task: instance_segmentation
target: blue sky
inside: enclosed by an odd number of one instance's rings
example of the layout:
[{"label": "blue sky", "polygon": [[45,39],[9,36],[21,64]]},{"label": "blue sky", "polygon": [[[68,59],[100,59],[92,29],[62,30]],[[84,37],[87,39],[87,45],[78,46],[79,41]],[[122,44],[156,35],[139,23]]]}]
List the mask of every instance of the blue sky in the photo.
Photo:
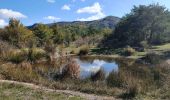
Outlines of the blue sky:
[{"label": "blue sky", "polygon": [[131,9],[132,9],[134,5],[138,5],[142,4],[143,5],[147,5],[153,3],[161,3],[159,4],[166,6],[169,10],[170,8],[170,0],[0,0],[0,27],[7,25],[8,21],[9,18],[13,17],[22,20],[20,21],[26,25],[32,25],[32,24],[41,22],[44,23],[50,23],[56,21],[56,22],[61,21],[75,21],[79,20],[82,21],[86,21],[98,19],[111,15],[119,17],[121,17],[127,13],[129,13]]}]

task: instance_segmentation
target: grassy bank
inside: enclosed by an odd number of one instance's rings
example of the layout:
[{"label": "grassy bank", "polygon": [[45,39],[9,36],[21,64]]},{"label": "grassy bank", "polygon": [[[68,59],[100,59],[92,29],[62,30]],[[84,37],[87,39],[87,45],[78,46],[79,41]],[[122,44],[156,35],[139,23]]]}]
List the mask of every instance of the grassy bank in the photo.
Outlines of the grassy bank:
[{"label": "grassy bank", "polygon": [[167,43],[165,44],[154,46],[149,47],[151,48],[145,49],[146,50],[139,52],[141,51],[135,51],[132,55],[128,56],[124,56],[120,54],[122,53],[124,48],[120,48],[116,49],[112,48],[114,49],[108,48],[91,48],[88,56],[97,56],[110,57],[114,58],[123,57],[135,59],[138,59],[145,56],[147,53],[154,52],[167,57],[168,55],[169,57],[170,49],[170,43]]},{"label": "grassy bank", "polygon": [[69,95],[65,94],[61,94],[54,92],[45,91],[40,89],[36,90],[38,89],[33,89],[29,88],[19,85],[4,83],[0,83],[0,100],[85,100],[79,97]]}]

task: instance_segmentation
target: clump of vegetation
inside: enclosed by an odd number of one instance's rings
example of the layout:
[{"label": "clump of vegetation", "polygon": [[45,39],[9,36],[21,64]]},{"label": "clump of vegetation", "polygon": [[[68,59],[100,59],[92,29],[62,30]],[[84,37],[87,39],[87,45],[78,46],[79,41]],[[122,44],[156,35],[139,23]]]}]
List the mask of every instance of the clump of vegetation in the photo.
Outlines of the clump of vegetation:
[{"label": "clump of vegetation", "polygon": [[101,68],[101,69],[97,71],[97,72],[92,74],[91,77],[92,81],[101,81],[105,80],[105,75],[106,77],[104,69]]},{"label": "clump of vegetation", "polygon": [[[56,52],[56,47],[54,43],[52,42],[54,41],[48,40],[45,44],[45,48],[43,49],[45,49],[48,60],[48,61],[53,62],[57,61],[56,60],[56,58],[60,55],[57,55],[55,54],[59,52]],[[57,57],[56,57],[56,56],[57,56]]]},{"label": "clump of vegetation", "polygon": [[18,50],[14,49],[13,51],[6,52],[4,56],[3,57],[4,60],[12,62],[17,64],[22,62],[22,61],[26,60],[26,56],[27,56],[25,53],[21,52]]},{"label": "clump of vegetation", "polygon": [[80,65],[78,64],[77,63],[75,60],[72,60],[63,68],[62,73],[62,77],[65,78],[69,78],[78,79],[80,76]]},{"label": "clump of vegetation", "polygon": [[149,46],[147,41],[141,41],[140,44],[140,46],[143,50],[140,51],[144,51],[144,49],[148,49],[149,47]]},{"label": "clump of vegetation", "polygon": [[16,64],[10,64],[10,66],[7,64],[6,64],[1,67],[1,71],[4,71],[2,72],[1,73],[1,74],[4,78],[5,79],[18,81],[25,82],[35,82],[35,83],[39,81],[40,76],[32,70],[32,66],[31,64],[27,62],[23,62],[23,63],[15,65]]},{"label": "clump of vegetation", "polygon": [[124,82],[124,78],[126,77],[122,76],[124,75],[118,72],[112,71],[106,79],[108,86],[115,87],[123,87],[125,83]]},{"label": "clump of vegetation", "polygon": [[134,49],[129,46],[125,47],[127,48],[124,48],[121,54],[121,55],[126,56],[130,56],[134,54],[136,52],[135,49]]},{"label": "clump of vegetation", "polygon": [[141,58],[144,62],[144,63],[151,64],[157,64],[161,63],[161,62],[163,59],[164,58],[160,55],[153,52],[146,54],[145,57]]},{"label": "clump of vegetation", "polygon": [[81,48],[79,52],[80,57],[81,56],[86,55],[89,53],[89,47],[85,46]]},{"label": "clump of vegetation", "polygon": [[20,22],[19,20],[15,19],[10,19],[9,24],[9,26],[7,26],[4,28],[2,33],[1,34],[2,40],[8,41],[9,43],[15,46],[20,48],[27,47],[29,45],[30,41],[33,41],[35,39],[34,34],[21,23]]},{"label": "clump of vegetation", "polygon": [[36,62],[36,61],[41,59],[41,58],[45,57],[45,52],[43,50],[34,48],[29,48],[27,55],[28,53],[27,58],[27,60],[31,62]]},{"label": "clump of vegetation", "polygon": [[75,48],[71,50],[70,54],[78,54],[79,53],[78,49]]},{"label": "clump of vegetation", "polygon": [[132,76],[129,76],[129,74],[127,79],[125,79],[126,84],[125,87],[126,89],[125,94],[124,92],[121,96],[122,98],[131,99],[135,97],[141,92],[140,89],[140,85],[138,81],[138,79],[136,79]]}]

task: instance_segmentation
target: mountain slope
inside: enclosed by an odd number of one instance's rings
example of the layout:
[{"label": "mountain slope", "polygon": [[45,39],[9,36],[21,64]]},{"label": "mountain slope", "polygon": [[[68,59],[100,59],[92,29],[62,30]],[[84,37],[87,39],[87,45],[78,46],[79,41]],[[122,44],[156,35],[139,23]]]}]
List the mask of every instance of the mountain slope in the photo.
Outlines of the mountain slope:
[{"label": "mountain slope", "polygon": [[[106,17],[102,19],[91,21],[80,21],[66,22],[60,22],[47,24],[45,25],[51,26],[55,24],[63,26],[62,25],[64,26],[65,25],[84,25],[89,27],[90,26],[97,28],[107,28],[114,29],[116,24],[120,21],[120,18],[112,16],[107,16],[109,17]],[[28,26],[28,28],[32,28],[38,24],[35,24],[31,26]]]}]

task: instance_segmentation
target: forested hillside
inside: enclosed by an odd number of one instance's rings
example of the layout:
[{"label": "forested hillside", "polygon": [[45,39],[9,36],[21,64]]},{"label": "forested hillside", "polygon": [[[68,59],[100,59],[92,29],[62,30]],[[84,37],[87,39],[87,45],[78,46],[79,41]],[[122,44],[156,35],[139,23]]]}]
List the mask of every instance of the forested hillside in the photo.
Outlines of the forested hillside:
[{"label": "forested hillside", "polygon": [[[68,25],[73,26],[82,25],[88,27],[94,27],[99,29],[100,28],[107,28],[114,29],[116,25],[120,20],[120,18],[113,16],[108,16],[102,19],[91,21],[80,21],[66,22],[59,22],[47,24],[46,25],[50,27],[51,26],[55,25],[56,24],[60,26],[70,26]],[[38,23],[35,24],[31,26],[28,26],[28,28],[32,28],[38,24]]]},{"label": "forested hillside", "polygon": [[38,39],[38,45],[41,46],[44,44],[42,42],[45,40],[54,40],[52,41],[56,44],[65,44],[67,47],[72,42],[73,45],[80,46],[85,44],[88,45],[88,44],[97,45],[102,39],[104,37],[111,33],[115,28],[116,24],[120,21],[120,18],[112,16],[108,16],[108,17],[98,20],[92,21],[82,21],[66,22],[62,22],[47,24],[42,24],[40,23],[27,27],[32,30]]}]

